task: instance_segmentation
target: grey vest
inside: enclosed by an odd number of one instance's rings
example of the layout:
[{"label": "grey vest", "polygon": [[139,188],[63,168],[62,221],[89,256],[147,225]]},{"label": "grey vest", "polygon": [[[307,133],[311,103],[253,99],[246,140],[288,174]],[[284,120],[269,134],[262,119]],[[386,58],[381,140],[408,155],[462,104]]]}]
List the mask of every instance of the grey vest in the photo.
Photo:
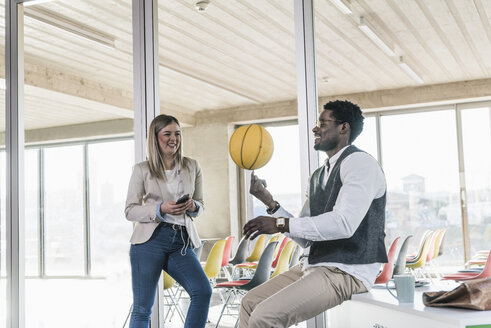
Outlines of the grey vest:
[{"label": "grey vest", "polygon": [[[381,197],[373,200],[364,218],[352,237],[344,239],[325,241],[315,241],[311,246],[308,260],[310,264],[326,262],[334,262],[348,264],[356,264],[383,263],[387,262],[387,256],[384,241],[386,194]],[[342,184],[340,176],[340,166],[344,159],[352,153],[362,151],[356,147],[351,145],[342,153],[331,171],[325,190],[322,189],[322,182],[324,171],[324,167],[317,169],[311,177],[309,198],[310,204],[310,212],[311,216],[316,216],[326,212],[332,211]]]}]

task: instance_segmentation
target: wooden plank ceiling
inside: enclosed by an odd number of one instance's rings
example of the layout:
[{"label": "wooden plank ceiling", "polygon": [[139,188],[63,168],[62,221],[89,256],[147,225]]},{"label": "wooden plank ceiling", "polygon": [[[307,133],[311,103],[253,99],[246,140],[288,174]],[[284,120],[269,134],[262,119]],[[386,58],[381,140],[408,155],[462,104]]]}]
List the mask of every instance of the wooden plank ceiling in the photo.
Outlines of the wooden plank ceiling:
[{"label": "wooden plank ceiling", "polygon": [[[319,97],[421,85],[400,67],[400,57],[428,85],[491,78],[491,0],[346,0],[352,12],[344,15],[330,0],[315,0],[316,47]],[[293,0],[211,0],[206,11],[198,12],[192,0],[159,0],[159,32],[161,111],[176,114],[191,123],[196,112],[248,105],[262,105],[296,98],[296,72]],[[132,33],[130,0],[54,0],[25,8],[26,129],[32,129],[132,117]],[[396,56],[389,56],[359,29],[360,16],[387,45],[394,50]],[[1,45],[5,45],[4,2],[0,6]],[[0,76],[4,78],[4,54],[0,50]],[[0,126],[4,126],[4,114],[0,118]],[[5,100],[1,93],[0,102]]]}]

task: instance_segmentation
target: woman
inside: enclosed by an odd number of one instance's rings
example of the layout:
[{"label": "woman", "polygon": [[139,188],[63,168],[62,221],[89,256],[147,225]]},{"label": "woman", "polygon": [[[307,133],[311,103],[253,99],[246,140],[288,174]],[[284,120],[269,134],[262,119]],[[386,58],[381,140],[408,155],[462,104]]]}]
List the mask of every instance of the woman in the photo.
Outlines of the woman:
[{"label": "woman", "polygon": [[[125,210],[126,218],[134,223],[134,230],[131,240],[130,257],[132,272],[133,308],[129,328],[148,328],[151,311],[155,296],[159,278],[164,269],[190,294],[191,303],[186,317],[185,326],[194,328],[205,327],[212,290],[208,280],[192,248],[199,247],[201,243],[192,219],[203,212],[203,197],[201,169],[197,161],[181,155],[181,130],[178,120],[174,117],[166,115],[159,115],[151,122],[147,144],[147,154],[148,160],[135,165],[130,181]],[[190,195],[187,200],[175,202],[184,195]]]}]

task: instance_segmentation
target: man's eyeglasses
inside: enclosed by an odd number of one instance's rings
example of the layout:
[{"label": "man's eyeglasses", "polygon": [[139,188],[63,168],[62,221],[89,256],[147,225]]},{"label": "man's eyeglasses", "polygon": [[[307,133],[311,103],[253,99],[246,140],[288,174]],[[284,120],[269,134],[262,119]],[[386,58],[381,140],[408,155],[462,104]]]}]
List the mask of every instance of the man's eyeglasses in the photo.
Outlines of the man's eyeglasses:
[{"label": "man's eyeglasses", "polygon": [[330,119],[326,119],[324,120],[318,120],[316,124],[316,127],[321,128],[325,126],[327,121],[334,122],[340,124],[344,123],[343,121],[339,120]]}]

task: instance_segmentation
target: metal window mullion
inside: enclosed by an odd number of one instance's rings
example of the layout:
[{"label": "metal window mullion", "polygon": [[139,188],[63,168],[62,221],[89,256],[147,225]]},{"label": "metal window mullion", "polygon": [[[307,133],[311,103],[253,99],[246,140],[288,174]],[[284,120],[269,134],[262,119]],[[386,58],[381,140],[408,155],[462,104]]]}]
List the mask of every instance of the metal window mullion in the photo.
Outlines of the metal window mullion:
[{"label": "metal window mullion", "polygon": [[294,10],[296,50],[297,90],[299,139],[300,147],[301,190],[302,200],[304,200],[306,194],[308,178],[319,165],[319,157],[317,152],[313,149],[314,145],[314,137],[311,131],[317,120],[318,112],[318,104],[316,80],[315,53],[313,7],[313,0],[294,0]]},{"label": "metal window mullion", "polygon": [[470,238],[468,220],[467,200],[466,193],[466,189],[465,170],[463,138],[462,127],[461,108],[457,105],[455,105],[456,122],[457,142],[458,157],[459,173],[459,185],[460,189],[459,195],[461,211],[462,229],[464,252],[464,261],[467,262],[470,258]]},{"label": "metal window mullion", "polygon": [[[301,186],[301,191],[302,201],[304,201],[306,196],[307,184],[308,178],[319,165],[319,155],[314,149],[314,138],[311,128],[316,124],[318,113],[318,102],[316,80],[315,49],[314,19],[313,0],[294,0],[295,40],[296,56],[298,119],[300,152]],[[320,328],[326,326],[326,314],[324,312],[311,319],[307,320],[307,327],[311,328],[315,327]]]},{"label": "metal window mullion", "polygon": [[39,195],[39,274],[42,279],[46,276],[46,254],[45,231],[45,163],[44,154],[45,156],[44,148],[39,148],[38,157]]},{"label": "metal window mullion", "polygon": [[7,251],[7,317],[6,327],[11,328],[25,328],[25,254],[24,221],[24,148],[23,99],[24,71],[23,64],[24,60],[23,51],[23,7],[17,4],[22,1],[8,0],[5,3],[5,27],[6,35],[5,39],[6,51],[6,108],[5,112],[6,126],[6,162],[7,166],[6,177],[7,182],[6,191],[6,200],[7,229],[6,233]]},{"label": "metal window mullion", "polygon": [[84,171],[83,175],[84,183],[84,243],[85,275],[90,277],[91,273],[91,254],[90,231],[90,209],[89,170],[88,149],[88,145],[86,142],[83,146],[83,161]]},{"label": "metal window mullion", "polygon": [[376,125],[376,132],[377,152],[377,158],[379,163],[381,167],[383,167],[382,150],[381,131],[381,124],[380,119],[381,121],[380,113],[378,113],[375,115]]},{"label": "metal window mullion", "polygon": [[[134,80],[134,125],[135,147],[135,160],[138,162],[145,160],[146,140],[148,129],[153,118],[160,113],[159,86],[159,68],[158,64],[159,60],[158,49],[158,0],[132,0],[133,51],[134,64],[133,68]],[[155,301],[152,309],[151,320],[151,327],[155,328],[163,325],[163,316],[160,314],[163,306],[163,302],[159,302],[161,291],[163,288],[163,281],[159,278],[159,287],[157,290]]]}]

